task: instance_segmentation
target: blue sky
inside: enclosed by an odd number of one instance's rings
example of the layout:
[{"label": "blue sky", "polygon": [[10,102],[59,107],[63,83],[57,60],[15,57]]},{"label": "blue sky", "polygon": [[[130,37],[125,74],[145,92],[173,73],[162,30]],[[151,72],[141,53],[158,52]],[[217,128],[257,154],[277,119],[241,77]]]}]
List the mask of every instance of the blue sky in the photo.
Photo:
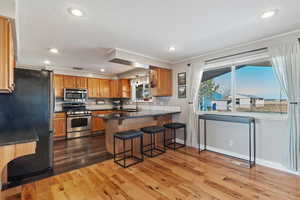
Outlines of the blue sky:
[{"label": "blue sky", "polygon": [[[278,82],[274,75],[272,67],[251,66],[247,66],[236,70],[237,93],[248,94],[258,96],[267,99],[280,99],[280,87]],[[232,74],[228,73],[221,76],[214,78],[214,81],[220,85],[222,90],[230,90],[231,76]]]}]

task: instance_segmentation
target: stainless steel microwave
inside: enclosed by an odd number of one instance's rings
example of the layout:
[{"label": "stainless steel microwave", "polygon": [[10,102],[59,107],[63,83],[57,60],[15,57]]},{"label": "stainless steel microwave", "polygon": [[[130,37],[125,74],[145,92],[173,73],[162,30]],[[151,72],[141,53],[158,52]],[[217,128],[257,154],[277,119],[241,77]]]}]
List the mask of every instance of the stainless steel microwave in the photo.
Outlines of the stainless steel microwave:
[{"label": "stainless steel microwave", "polygon": [[85,89],[73,89],[65,88],[64,91],[64,101],[73,102],[85,102],[87,98],[87,90]]}]

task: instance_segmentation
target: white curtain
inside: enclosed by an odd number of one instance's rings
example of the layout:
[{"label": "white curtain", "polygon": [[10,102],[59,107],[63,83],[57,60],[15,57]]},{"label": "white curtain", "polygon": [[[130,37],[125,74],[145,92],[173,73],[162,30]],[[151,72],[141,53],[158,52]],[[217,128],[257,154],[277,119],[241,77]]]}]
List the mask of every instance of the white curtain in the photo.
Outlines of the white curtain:
[{"label": "white curtain", "polygon": [[287,165],[290,169],[295,171],[299,171],[300,137],[300,51],[299,40],[289,41],[282,44],[276,45],[270,48],[270,54],[271,52],[273,66],[275,70],[275,73],[279,81],[281,86],[285,92],[287,96],[289,104],[288,115],[288,138],[289,136],[288,148],[289,152],[288,153]]},{"label": "white curtain", "polygon": [[194,64],[190,66],[189,65],[188,72],[189,89],[188,98],[188,113],[187,140],[187,144],[194,147],[198,146],[198,119],[197,112],[199,108],[198,100],[199,96],[198,94],[202,77],[203,71],[200,69],[203,69],[204,63],[200,63],[198,64]]}]

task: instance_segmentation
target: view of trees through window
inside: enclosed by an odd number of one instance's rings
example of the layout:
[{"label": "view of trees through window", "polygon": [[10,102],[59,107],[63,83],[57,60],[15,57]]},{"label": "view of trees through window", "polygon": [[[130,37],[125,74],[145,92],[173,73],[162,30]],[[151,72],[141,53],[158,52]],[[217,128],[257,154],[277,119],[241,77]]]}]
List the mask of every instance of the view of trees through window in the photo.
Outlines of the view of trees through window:
[{"label": "view of trees through window", "polygon": [[[245,65],[241,66],[236,66],[234,71],[235,75],[234,81],[231,77],[233,72],[232,72],[231,68],[225,68],[207,71],[204,72],[199,93],[199,100],[200,110],[205,111],[230,111],[234,110],[240,112],[262,112],[283,113],[287,113],[287,98],[282,91],[271,66],[262,66]],[[231,97],[234,93],[235,97]],[[234,92],[231,90],[235,88]],[[233,101],[235,98],[235,104]]]}]

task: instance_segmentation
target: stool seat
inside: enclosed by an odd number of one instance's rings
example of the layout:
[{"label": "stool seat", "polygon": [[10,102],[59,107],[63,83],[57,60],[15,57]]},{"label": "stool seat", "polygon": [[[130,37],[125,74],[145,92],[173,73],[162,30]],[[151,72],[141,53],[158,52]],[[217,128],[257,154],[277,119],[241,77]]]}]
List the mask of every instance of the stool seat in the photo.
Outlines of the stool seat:
[{"label": "stool seat", "polygon": [[186,127],[186,125],[182,123],[175,122],[173,123],[169,123],[164,125],[165,128],[176,129],[182,128]]},{"label": "stool seat", "polygon": [[119,132],[113,135],[116,137],[116,138],[125,140],[134,138],[139,137],[144,134],[142,133],[144,132],[137,130],[127,130],[129,131],[125,131]]},{"label": "stool seat", "polygon": [[152,134],[159,133],[165,131],[165,128],[164,127],[156,126],[149,126],[147,127],[141,128],[141,132],[142,131],[145,133]]}]

